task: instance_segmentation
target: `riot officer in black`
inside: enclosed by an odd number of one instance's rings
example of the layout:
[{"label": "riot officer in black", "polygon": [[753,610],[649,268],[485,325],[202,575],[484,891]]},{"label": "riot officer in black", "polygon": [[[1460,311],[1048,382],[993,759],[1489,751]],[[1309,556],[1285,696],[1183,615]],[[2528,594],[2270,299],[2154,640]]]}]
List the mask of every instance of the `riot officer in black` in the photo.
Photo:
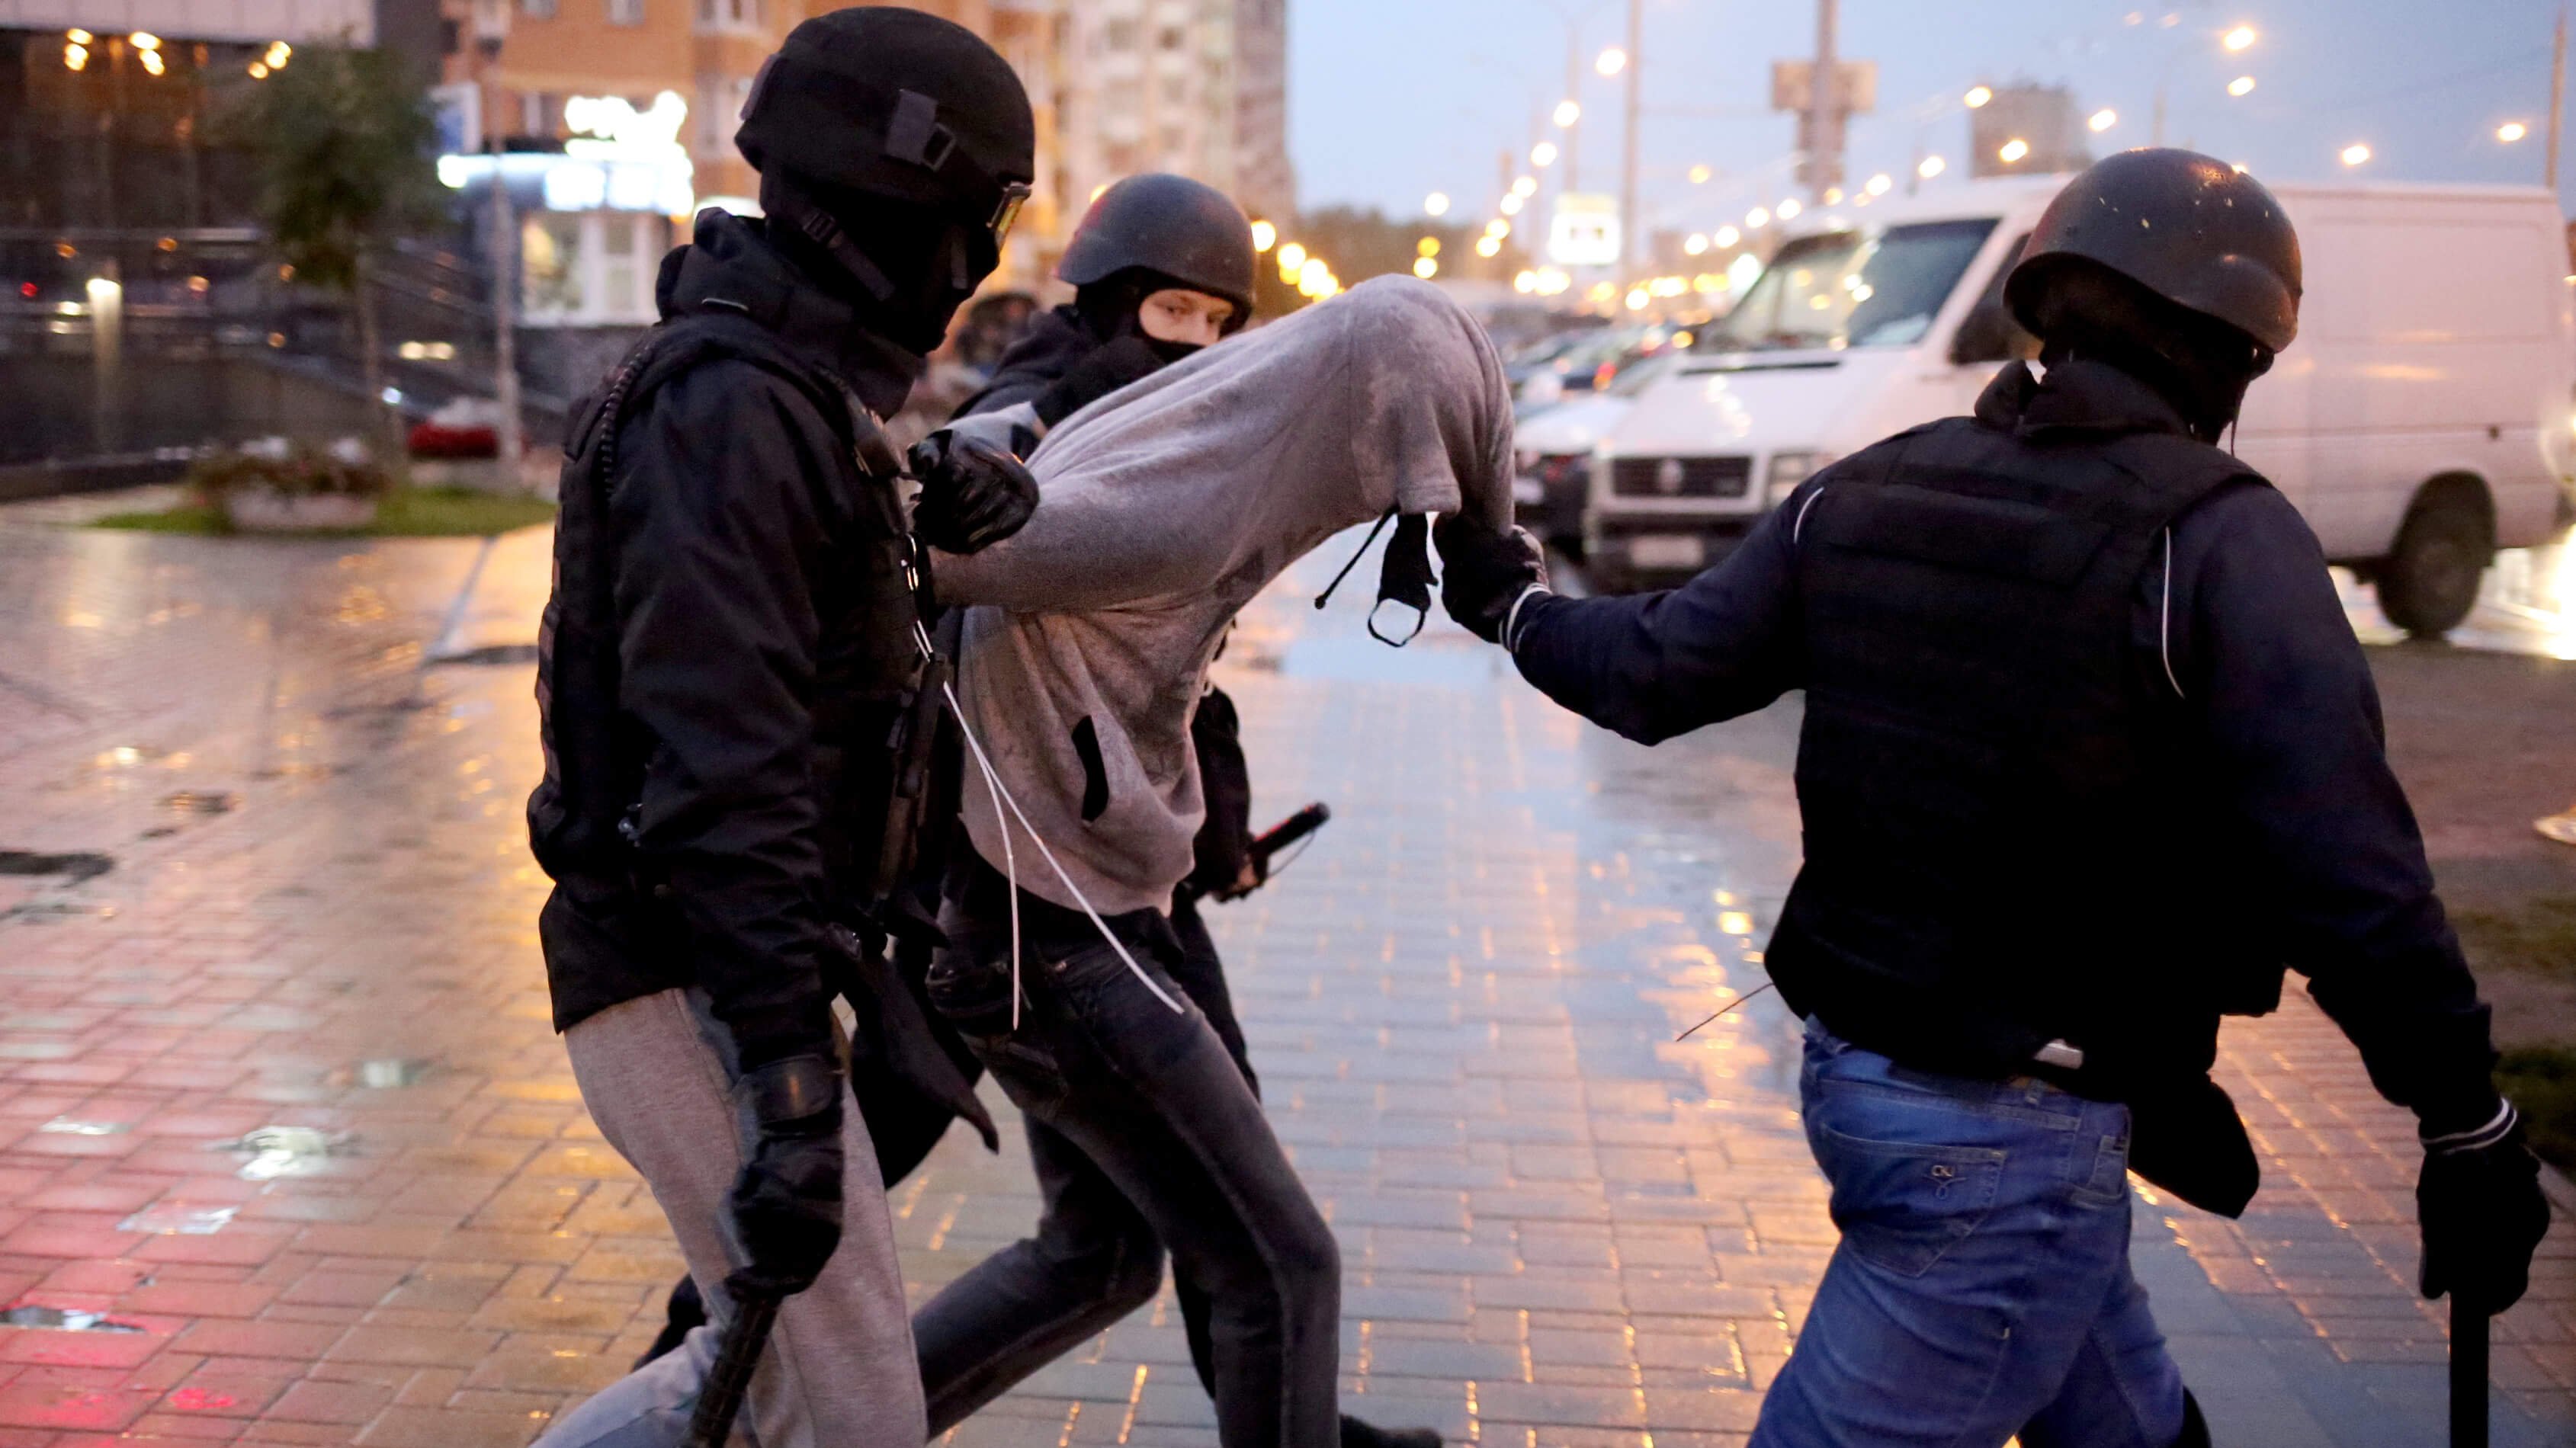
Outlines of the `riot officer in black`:
[{"label": "riot officer in black", "polygon": [[[926,677],[908,536],[968,553],[1010,534],[1036,505],[1027,473],[1000,466],[926,487],[909,518],[877,419],[897,409],[956,310],[989,271],[1032,176],[1033,114],[1002,57],[964,28],[907,8],[837,10],[798,25],[755,82],[736,144],[762,176],[763,221],[709,209],[660,269],[661,320],[578,415],[569,443],[538,686],[547,772],[528,805],[534,853],[557,883],[539,921],[556,1019],[592,1118],[653,1187],[702,1292],[722,1319],[739,1293],[788,1297],[748,1401],[748,1427],[770,1446],[833,1441],[864,1423],[869,1441],[918,1444],[926,1436],[920,1385],[878,1170],[829,1011],[836,931],[877,930],[903,863],[889,858],[894,739]],[[677,1442],[713,1352],[714,1330],[703,1330],[552,1427],[548,1444]]]},{"label": "riot officer in black", "polygon": [[2211,1210],[2239,1213],[2256,1189],[2256,1160],[2230,1101],[2209,1078],[2220,1016],[2271,1010],[2290,966],[2359,1049],[2377,1088],[2421,1122],[2422,1290],[2494,1312],[2518,1299],[2550,1214],[2512,1108],[2492,1088],[2488,1016],[2441,911],[2412,816],[2385,760],[2373,683],[2313,538],[2289,502],[2219,446],[2248,387],[2293,340],[2301,282],[2297,239],[2274,197],[2231,167],[2188,152],[2141,149],[2078,176],[2048,209],[2007,283],[2007,305],[2041,344],[2041,370],[2008,364],[1968,416],[1909,430],[1834,465],[1795,491],[1725,563],[1667,594],[1576,601],[1549,593],[1534,544],[1453,518],[1438,530],[1452,615],[1511,649],[1523,676],[1566,707],[1647,744],[1806,692],[1797,774],[1806,856],[1765,957],[1785,1001],[1806,1020],[1805,1121],[1843,1235],[1792,1357],[1767,1398],[1753,1444],[2135,1445],[2208,1442],[2128,1265],[2128,1167]]}]

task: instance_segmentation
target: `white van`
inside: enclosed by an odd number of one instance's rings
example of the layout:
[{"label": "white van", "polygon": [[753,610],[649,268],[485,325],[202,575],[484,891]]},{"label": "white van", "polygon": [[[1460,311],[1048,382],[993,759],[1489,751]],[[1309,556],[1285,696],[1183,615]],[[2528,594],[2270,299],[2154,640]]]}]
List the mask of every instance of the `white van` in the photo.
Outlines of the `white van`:
[{"label": "white van", "polygon": [[[2305,287],[2298,339],[2247,395],[2236,450],[2301,509],[2330,557],[2375,582],[2390,619],[2417,633],[2441,634],[2466,616],[2495,549],[2543,543],[2564,520],[2576,431],[2576,289],[2557,197],[2539,188],[2403,185],[2274,187],[2302,239]],[[1784,245],[1727,319],[1702,329],[1690,354],[1643,394],[1595,448],[1583,535],[1597,586],[1611,589],[1689,573],[1722,556],[1772,504],[1823,465],[1910,425],[1967,411],[2002,362],[2031,348],[2002,312],[2002,280],[2063,177],[1985,180],[1930,196],[1832,212]]]}]

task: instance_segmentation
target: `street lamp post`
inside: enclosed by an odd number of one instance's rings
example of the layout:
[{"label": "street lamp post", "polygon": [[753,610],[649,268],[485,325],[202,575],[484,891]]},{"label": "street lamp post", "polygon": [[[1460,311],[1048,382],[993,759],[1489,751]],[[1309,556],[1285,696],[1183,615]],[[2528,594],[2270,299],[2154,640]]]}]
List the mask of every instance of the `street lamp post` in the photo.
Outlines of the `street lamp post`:
[{"label": "street lamp post", "polygon": [[1620,207],[1622,262],[1635,257],[1638,243],[1636,236],[1640,117],[1641,37],[1643,0],[1628,0],[1627,15],[1622,177]]},{"label": "street lamp post", "polygon": [[1819,204],[1824,204],[1826,192],[1840,181],[1841,153],[1838,102],[1835,85],[1837,62],[1836,49],[1838,10],[1837,0],[1817,0],[1817,43],[1810,94],[1809,135],[1809,178],[1811,197]]}]

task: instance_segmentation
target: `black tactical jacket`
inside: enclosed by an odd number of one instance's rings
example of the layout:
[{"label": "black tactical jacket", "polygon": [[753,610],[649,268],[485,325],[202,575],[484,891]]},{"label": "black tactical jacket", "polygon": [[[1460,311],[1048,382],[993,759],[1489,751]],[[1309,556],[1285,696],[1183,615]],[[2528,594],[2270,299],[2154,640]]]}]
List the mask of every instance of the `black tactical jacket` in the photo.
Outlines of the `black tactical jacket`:
[{"label": "black tactical jacket", "polygon": [[889,480],[868,476],[854,459],[856,404],[883,416],[900,405],[921,362],[867,332],[850,307],[812,286],[751,222],[712,210],[663,265],[658,294],[664,318],[573,423],[538,686],[549,769],[529,804],[534,852],[557,884],[539,924],[559,1030],[615,1003],[672,986],[701,985],[737,1040],[745,1066],[830,1047],[827,925],[850,905],[884,817],[885,743],[918,660],[909,638],[913,603],[900,572],[900,515]]},{"label": "black tactical jacket", "polygon": [[2437,899],[2415,823],[2385,758],[2375,687],[2312,536],[2290,503],[2223,454],[2188,442],[2175,411],[2142,384],[2105,365],[2074,360],[2039,380],[2009,365],[1967,417],[1919,428],[1829,468],[1782,503],[1726,562],[1671,593],[1589,600],[1537,597],[1525,609],[1515,655],[1523,675],[1562,704],[1644,743],[1762,707],[1792,688],[1809,691],[1798,766],[1807,862],[1766,957],[1787,1001],[1850,1039],[1924,1069],[2011,1075],[2052,1035],[2088,1048],[2079,1089],[2139,1105],[2136,1165],[2234,1159],[2194,1200],[2241,1208],[2254,1166],[2235,1115],[2205,1082],[2219,1014],[2269,1009],[2287,965],[2358,1046],[2378,1088],[2438,1130],[2481,1121],[2494,1110],[2487,1017]]}]

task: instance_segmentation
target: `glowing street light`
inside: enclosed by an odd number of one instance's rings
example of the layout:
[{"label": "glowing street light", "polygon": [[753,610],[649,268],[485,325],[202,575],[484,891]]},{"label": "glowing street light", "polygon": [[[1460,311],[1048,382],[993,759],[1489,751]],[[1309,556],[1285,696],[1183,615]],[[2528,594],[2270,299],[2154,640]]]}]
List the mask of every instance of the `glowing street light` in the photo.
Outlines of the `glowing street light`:
[{"label": "glowing street light", "polygon": [[1710,239],[1705,233],[1693,233],[1685,239],[1683,249],[1687,255],[1698,256],[1706,253],[1710,246]]},{"label": "glowing street light", "polygon": [[1274,224],[1266,220],[1253,220],[1249,226],[1257,254],[1268,252],[1277,241],[1277,231]]},{"label": "glowing street light", "polygon": [[2009,140],[2000,147],[1997,154],[2000,160],[2007,165],[2016,164],[2027,158],[2031,149],[2026,140],[2017,137]]},{"label": "glowing street light", "polygon": [[1554,109],[1552,120],[1559,129],[1571,129],[1580,118],[1582,112],[1579,103],[1570,98],[1559,102]]},{"label": "glowing street light", "polygon": [[1441,253],[1442,245],[1440,239],[1434,236],[1424,236],[1417,242],[1417,254],[1422,257],[1436,257]]},{"label": "glowing street light", "polygon": [[1438,274],[1439,264],[1434,257],[1422,256],[1417,258],[1413,265],[1412,272],[1418,279],[1430,280]]},{"label": "glowing street light", "polygon": [[1918,165],[1916,169],[1919,177],[1926,180],[1934,178],[1943,173],[1946,168],[1946,160],[1938,155],[1931,155],[1924,158]]},{"label": "glowing street light", "polygon": [[1301,289],[1320,289],[1331,277],[1330,267],[1320,258],[1310,256],[1299,269],[1298,278]]},{"label": "glowing street light", "polygon": [[2230,52],[2241,52],[2253,46],[2259,38],[2258,32],[2251,25],[2239,25],[2226,32],[2222,39],[2223,47]]},{"label": "glowing street light", "polygon": [[1707,183],[1713,176],[1713,169],[1705,164],[1692,165],[1688,173],[1688,179],[1692,185],[1699,185]]},{"label": "glowing street light", "polygon": [[1760,230],[1772,220],[1770,211],[1761,207],[1756,207],[1747,214],[1745,224],[1749,230]]},{"label": "glowing street light", "polygon": [[1525,206],[1525,198],[1520,194],[1516,192],[1506,194],[1498,204],[1498,208],[1504,216],[1517,216]]},{"label": "glowing street light", "polygon": [[1480,257],[1490,259],[1498,255],[1503,241],[1500,236],[1489,234],[1477,242],[1475,249]]},{"label": "glowing street light", "polygon": [[1538,184],[1534,177],[1524,174],[1515,178],[1511,188],[1511,194],[1525,198],[1535,194]]},{"label": "glowing street light", "polygon": [[159,50],[161,43],[158,37],[148,32],[138,31],[129,34],[128,43],[137,51],[148,52]]},{"label": "glowing street light", "polygon": [[1822,199],[1823,203],[1828,206],[1837,206],[1843,204],[1847,195],[1841,187],[1829,187],[1825,192]]},{"label": "glowing street light", "polygon": [[1293,277],[1299,273],[1310,256],[1307,250],[1302,244],[1292,241],[1278,247],[1277,261],[1283,275]]},{"label": "glowing street light", "polygon": [[2258,87],[2254,77],[2249,75],[2237,77],[2227,87],[2228,94],[2233,97],[2241,98],[2253,92]]},{"label": "glowing street light", "polygon": [[1865,186],[1866,193],[1871,196],[1884,196],[1892,189],[1892,177],[1887,173],[1877,173],[1869,178]]},{"label": "glowing street light", "polygon": [[1551,165],[1559,156],[1559,148],[1551,141],[1541,141],[1533,147],[1530,156],[1533,167],[1544,168]]},{"label": "glowing street light", "polygon": [[2115,110],[2106,107],[2092,114],[2087,121],[2088,128],[2095,133],[2106,132],[2118,123],[2118,115]]},{"label": "glowing street light", "polygon": [[1445,215],[1451,207],[1450,199],[1445,193],[1436,191],[1427,196],[1423,204],[1425,214],[1434,217]]},{"label": "glowing street light", "polygon": [[1994,92],[1990,87],[1980,84],[1967,91],[1962,100],[1966,107],[1972,109],[1982,108],[1994,99]]},{"label": "glowing street light", "polygon": [[1775,210],[1776,219],[1786,222],[1792,220],[1802,212],[1804,205],[1794,198],[1788,198],[1779,203]]},{"label": "glowing street light", "polygon": [[2366,163],[2372,159],[2373,153],[2371,147],[2365,143],[2356,142],[2343,148],[2339,154],[2342,164],[2348,167],[2357,167]]},{"label": "glowing street light", "polygon": [[166,66],[161,53],[157,49],[139,51],[140,63],[147,74],[156,77],[164,74]]},{"label": "glowing street light", "polygon": [[1626,68],[1629,58],[1624,49],[1614,46],[1604,49],[1596,59],[1595,68],[1597,74],[1606,78],[1617,76]]},{"label": "glowing street light", "polygon": [[1719,228],[1713,235],[1712,239],[1715,245],[1721,248],[1731,248],[1739,244],[1742,233],[1735,227],[1730,225]]},{"label": "glowing street light", "polygon": [[1498,241],[1509,236],[1512,230],[1511,224],[1507,220],[1495,219],[1487,223],[1485,235]]},{"label": "glowing street light", "polygon": [[2499,141],[2506,144],[2512,144],[2525,139],[2529,132],[2526,124],[2519,121],[2509,121],[2497,127],[2495,134]]}]

